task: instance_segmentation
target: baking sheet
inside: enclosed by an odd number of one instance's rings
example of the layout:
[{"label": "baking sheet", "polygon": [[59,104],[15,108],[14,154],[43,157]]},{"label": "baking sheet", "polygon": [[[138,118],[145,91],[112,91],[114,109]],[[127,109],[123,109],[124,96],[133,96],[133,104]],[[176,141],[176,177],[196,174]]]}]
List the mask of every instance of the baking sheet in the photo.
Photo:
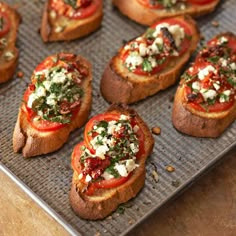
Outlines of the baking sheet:
[{"label": "baking sheet", "polygon": [[[68,197],[72,175],[70,164],[70,157],[73,147],[83,139],[83,128],[72,133],[69,140],[61,149],[54,153],[26,160],[22,158],[22,154],[15,154],[12,150],[12,135],[22,95],[29,82],[31,73],[36,65],[48,55],[62,51],[67,51],[82,55],[91,61],[93,65],[93,104],[91,116],[105,111],[109,104],[101,97],[99,89],[100,79],[106,64],[124,42],[144,32],[145,27],[138,25],[122,15],[114,8],[109,0],[104,0],[104,17],[101,29],[85,38],[69,42],[59,42],[44,44],[38,33],[41,17],[41,13],[44,1],[34,0],[30,1],[24,0],[7,0],[11,4],[17,4],[23,20],[19,30],[17,45],[20,50],[19,64],[17,71],[21,71],[25,74],[23,78],[16,78],[0,86],[0,160],[8,168],[38,196],[44,201],[72,227],[84,235],[94,235],[99,232],[103,235],[112,235],[125,234],[140,221],[144,219],[197,177],[201,173],[211,166],[226,152],[236,144],[236,121],[231,125],[220,138],[214,139],[193,138],[179,133],[171,126],[171,113],[173,97],[176,89],[176,85],[132,106],[138,112],[151,128],[157,126],[161,127],[161,136],[154,136],[155,144],[154,151],[147,162],[147,170],[145,187],[136,198],[130,201],[106,219],[98,221],[90,221],[82,220],[74,214],[70,207]],[[197,20],[201,31],[207,40],[220,32],[231,31],[235,33],[236,29],[236,20],[234,16],[236,9],[235,0],[228,0],[221,3],[215,12]],[[153,178],[152,173],[155,165],[159,178],[157,184]],[[170,173],[165,170],[167,165],[175,166],[175,171]],[[214,20],[219,22],[219,27],[215,27],[210,23]]]}]

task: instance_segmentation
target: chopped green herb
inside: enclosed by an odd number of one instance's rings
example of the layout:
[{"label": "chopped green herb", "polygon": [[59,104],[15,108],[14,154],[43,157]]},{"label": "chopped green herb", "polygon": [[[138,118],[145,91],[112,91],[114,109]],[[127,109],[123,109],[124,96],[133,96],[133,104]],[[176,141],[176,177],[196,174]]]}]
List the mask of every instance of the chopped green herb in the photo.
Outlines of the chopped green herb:
[{"label": "chopped green herb", "polygon": [[77,4],[77,0],[64,0],[65,3],[69,5],[73,8],[76,9]]},{"label": "chopped green herb", "polygon": [[148,39],[154,39],[155,37],[154,38],[153,34],[155,31],[156,30],[152,28],[148,28],[145,34],[145,37]]},{"label": "chopped green herb", "polygon": [[231,85],[235,87],[236,85],[236,79],[234,78],[230,78],[232,77],[228,78],[227,80]]},{"label": "chopped green herb", "polygon": [[149,60],[145,58],[143,61],[142,66],[143,71],[147,72],[151,72],[152,71],[152,67],[151,62],[147,61]]},{"label": "chopped green herb", "polygon": [[216,63],[219,61],[220,57],[218,56],[213,56],[207,59],[209,62]]}]

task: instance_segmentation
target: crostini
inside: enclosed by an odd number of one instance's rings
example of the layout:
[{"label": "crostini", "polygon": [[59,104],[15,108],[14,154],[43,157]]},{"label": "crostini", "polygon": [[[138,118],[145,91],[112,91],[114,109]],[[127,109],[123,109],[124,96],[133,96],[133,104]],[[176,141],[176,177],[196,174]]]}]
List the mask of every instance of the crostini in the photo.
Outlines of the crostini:
[{"label": "crostini", "polygon": [[235,120],[236,116],[236,43],[236,36],[231,33],[223,33],[210,40],[207,44],[198,54],[195,61],[191,67],[187,69],[183,75],[175,96],[172,117],[174,127],[181,132],[192,136],[201,137],[217,137],[222,134],[227,127]]},{"label": "crostini", "polygon": [[168,17],[173,17],[186,14],[190,15],[194,17],[206,14],[213,11],[217,5],[221,0],[127,0],[113,0],[113,4],[125,15],[131,19],[141,24],[146,25],[152,25],[158,20]]},{"label": "crostini", "polygon": [[70,196],[70,202],[72,207],[76,214],[82,218],[93,220],[105,218],[107,216],[117,208],[119,204],[123,203],[136,196],[143,186],[145,181],[145,162],[147,158],[151,153],[154,145],[154,140],[148,127],[135,111],[123,106],[112,105],[106,112],[95,116],[86,124],[84,134],[84,140],[75,147],[72,156],[72,167],[74,171]]},{"label": "crostini", "polygon": [[6,3],[0,2],[0,83],[3,83],[7,81],[13,77],[17,64],[18,54],[19,54],[18,50],[15,46],[17,35],[18,28],[20,23],[20,16],[15,9],[7,5]]},{"label": "crostini", "polygon": [[199,31],[194,21],[188,16],[178,16],[180,17],[168,18],[158,22],[152,26],[143,34],[135,39],[128,42],[119,50],[118,54],[113,57],[106,67],[102,77],[100,86],[103,97],[110,102],[130,104],[136,102],[167,88],[176,82],[181,71],[186,62],[189,60],[190,56],[197,46],[199,39]]},{"label": "crostini", "polygon": [[53,41],[63,41],[76,39],[87,35],[93,32],[99,28],[101,24],[103,16],[103,11],[102,0],[48,0],[45,4],[43,13],[40,33],[42,38],[44,42]]},{"label": "crostini", "polygon": [[92,78],[91,66],[89,62],[80,56],[68,53],[60,53],[48,57],[36,67],[31,78],[31,83],[26,90],[23,97],[13,135],[13,147],[15,152],[22,152],[24,157],[29,157],[49,153],[58,149],[66,142],[71,131],[82,126],[87,120],[91,108],[92,92],[91,82]]}]

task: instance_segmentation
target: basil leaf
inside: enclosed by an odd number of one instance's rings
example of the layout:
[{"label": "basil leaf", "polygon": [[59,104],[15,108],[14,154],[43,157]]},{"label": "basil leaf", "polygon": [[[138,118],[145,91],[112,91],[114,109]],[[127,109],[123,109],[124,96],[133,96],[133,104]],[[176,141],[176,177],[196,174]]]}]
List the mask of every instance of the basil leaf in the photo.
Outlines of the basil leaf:
[{"label": "basil leaf", "polygon": [[147,61],[149,60],[145,58],[142,64],[142,67],[143,71],[147,72],[151,72],[152,71],[152,67],[151,62]]}]

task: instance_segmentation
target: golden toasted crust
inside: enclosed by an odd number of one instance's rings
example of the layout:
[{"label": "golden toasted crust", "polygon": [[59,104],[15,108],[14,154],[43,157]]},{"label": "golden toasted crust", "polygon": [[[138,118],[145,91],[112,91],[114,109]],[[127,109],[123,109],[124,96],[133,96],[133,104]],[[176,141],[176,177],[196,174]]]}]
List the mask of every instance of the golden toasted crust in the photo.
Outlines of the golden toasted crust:
[{"label": "golden toasted crust", "polygon": [[184,100],[184,86],[180,85],[177,90],[175,97],[172,115],[172,121],[175,128],[181,132],[192,136],[199,137],[217,137],[221,135],[224,131],[236,118],[236,101],[230,109],[224,112],[211,113],[203,112],[199,112],[189,107]]},{"label": "golden toasted crust", "polygon": [[174,84],[177,80],[180,74],[183,67],[188,60],[192,53],[196,49],[199,39],[200,35],[195,22],[188,16],[180,16],[176,18],[186,21],[189,25],[193,33],[190,47],[188,49],[181,57],[173,58],[168,66],[159,73],[151,76],[143,76],[134,74],[124,67],[122,61],[118,55],[114,56],[107,66],[102,77],[100,86],[101,92],[103,96],[108,102],[119,103],[123,103],[130,104],[136,102],[154,94],[161,90],[163,90]]},{"label": "golden toasted crust", "polygon": [[113,4],[125,15],[129,17],[131,19],[141,24],[146,25],[151,25],[155,23],[157,21],[164,18],[168,17],[172,17],[180,15],[186,15],[186,14],[190,15],[194,17],[206,14],[213,11],[220,0],[215,0],[214,2],[207,4],[201,5],[197,5],[191,4],[189,3],[186,9],[176,11],[172,11],[156,9],[151,9],[147,7],[145,7],[137,2],[137,0],[113,0]]},{"label": "golden toasted crust", "polygon": [[[2,7],[6,9],[6,13],[8,16],[10,20],[11,24],[10,30],[6,36],[7,42],[7,44],[3,51],[1,51],[0,56],[0,83],[3,83],[7,81],[13,77],[17,65],[17,61],[19,53],[17,48],[15,46],[17,35],[17,33],[21,18],[17,11],[13,8],[4,3],[0,2],[1,7]],[[14,56],[8,61],[6,60],[4,56],[7,52],[11,52]]]},{"label": "golden toasted crust", "polygon": [[[94,14],[86,18],[77,20],[67,18],[67,17],[62,16],[58,16],[54,19],[50,18],[49,15],[50,13],[48,7],[48,2],[46,2],[44,8],[41,25],[41,31],[40,29],[41,36],[44,42],[53,41],[63,41],[76,39],[87,35],[93,32],[99,28],[101,24],[103,16],[102,3],[100,6]],[[64,29],[60,32],[56,32],[58,26],[63,28]]]},{"label": "golden toasted crust", "polygon": [[91,66],[89,62],[83,58],[79,56],[75,59],[78,60],[84,65],[89,68],[89,74],[87,78],[82,82],[81,87],[83,88],[84,94],[79,111],[75,118],[73,118],[71,124],[67,125],[66,126],[55,131],[45,132],[41,132],[33,128],[28,121],[26,116],[21,106],[19,110],[18,116],[13,135],[13,146],[14,152],[22,152],[24,157],[30,157],[48,153],[52,152],[62,147],[67,140],[69,136],[70,132],[80,127],[85,123],[88,118],[90,112],[92,100],[92,87],[91,83],[92,79],[92,75]]},{"label": "golden toasted crust", "polygon": [[[70,202],[72,207],[76,214],[82,218],[93,220],[105,218],[117,208],[119,204],[126,202],[132,198],[136,196],[143,186],[145,182],[145,162],[147,158],[151,153],[154,145],[154,140],[151,133],[149,129],[142,119],[133,110],[116,106],[111,106],[108,112],[114,112],[118,111],[124,114],[129,114],[131,113],[136,115],[139,125],[143,131],[145,136],[144,140],[144,146],[145,150],[144,154],[140,157],[138,161],[139,167],[135,169],[128,181],[121,185],[115,188],[109,189],[103,189],[99,190],[92,196],[85,195],[82,191],[83,185],[78,178],[78,173],[74,172],[70,194]],[[72,152],[72,156],[74,155]]]}]

